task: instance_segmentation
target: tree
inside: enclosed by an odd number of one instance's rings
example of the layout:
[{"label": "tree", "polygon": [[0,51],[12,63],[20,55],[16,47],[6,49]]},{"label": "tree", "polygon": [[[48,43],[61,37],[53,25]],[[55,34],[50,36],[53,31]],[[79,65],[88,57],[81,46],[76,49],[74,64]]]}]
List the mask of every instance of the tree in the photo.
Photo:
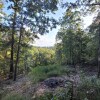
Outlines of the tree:
[{"label": "tree", "polygon": [[[2,0],[0,0],[0,14],[4,13],[2,12],[3,4]],[[1,18],[1,14],[0,16]]]},{"label": "tree", "polygon": [[[64,54],[62,56],[63,61],[64,61],[63,63],[67,64],[71,64],[71,66],[74,62],[75,64],[74,59],[74,55],[76,58],[75,54],[77,54],[78,51],[79,54],[79,51],[76,50],[80,50],[81,53],[81,46],[79,44],[79,43],[81,40],[81,34],[79,33],[82,33],[81,26],[81,22],[82,24],[80,17],[80,12],[78,11],[72,11],[72,9],[70,8],[68,9],[67,10],[64,16],[63,17],[61,25],[61,28],[57,35],[57,39],[58,41],[61,40],[62,48],[63,48],[62,50]],[[80,47],[78,48],[78,46],[76,49],[76,45],[79,45]],[[78,55],[77,55],[78,57],[79,59],[80,57]],[[77,42],[78,44],[76,44]],[[65,62],[64,60],[65,58]],[[78,40],[80,41],[77,41]]]},{"label": "tree", "polygon": [[[94,11],[100,11],[99,7],[100,7],[100,1],[99,0],[75,0],[75,2],[66,2],[66,3],[62,4],[63,7],[67,7],[68,8],[70,7],[74,9],[80,8],[81,11],[82,11],[82,13],[86,14],[86,13],[90,13],[92,11],[93,13]],[[84,12],[85,12],[85,13]]]},{"label": "tree", "polygon": [[[88,13],[92,13],[96,11],[96,12],[100,12],[100,1],[99,0],[76,0],[75,2],[71,2],[69,3],[69,2],[67,2],[63,4],[63,7],[67,7],[67,9],[72,8],[74,10],[79,8],[81,12],[84,15],[88,14]],[[100,69],[100,64],[99,64],[99,56],[100,55],[98,50],[98,69]],[[98,75],[100,75],[99,73]],[[99,45],[98,45],[100,47]],[[99,33],[100,33],[100,32]],[[99,50],[99,49],[98,49]],[[99,71],[98,71],[99,72]]]},{"label": "tree", "polygon": [[10,66],[10,70],[9,79],[13,78],[14,66],[13,67],[14,63],[14,46],[15,38],[14,40],[15,30],[16,32],[15,28],[17,15],[18,9],[18,0],[11,0],[12,3],[13,1],[13,7],[11,4],[11,8],[12,8],[14,12],[13,13],[12,25],[12,29],[11,42],[11,53]]},{"label": "tree", "polygon": [[[14,65],[13,67],[14,59],[14,53],[13,55],[14,50],[15,38],[14,39],[15,35],[15,31],[17,35],[18,32],[20,33],[19,38],[17,54],[15,67],[14,78],[15,76],[14,80],[16,80],[16,74],[17,64],[18,62],[20,49],[21,45],[20,45],[22,42],[21,37],[25,37],[23,34],[22,36],[23,32],[29,37],[27,38],[33,38],[37,36],[34,34],[40,33],[38,34],[43,34],[48,32],[49,27],[51,27],[51,29],[55,27],[57,23],[55,19],[51,18],[46,15],[48,13],[55,13],[53,12],[57,10],[57,5],[58,1],[57,0],[53,0],[49,1],[50,0],[44,1],[36,0],[38,1],[31,0],[27,1],[23,0],[24,1],[18,0],[9,0],[14,4],[12,5],[11,3],[10,9],[13,9],[14,12],[11,12],[14,14],[13,19],[12,31],[12,35],[11,52],[11,56],[10,73],[11,73],[10,76],[12,76]],[[27,31],[26,32],[25,28],[26,27],[30,29]],[[19,29],[21,31],[18,31]],[[20,18],[21,20],[19,20]],[[26,26],[24,27],[22,26]],[[22,16],[22,19],[21,18]],[[20,24],[21,23],[23,24]]]},{"label": "tree", "polygon": [[100,13],[99,11],[98,15],[90,26],[89,29],[89,30],[91,33],[92,35],[93,33],[93,40],[97,40],[95,41],[94,41],[96,48],[96,53],[98,51],[97,55],[98,57],[97,56],[98,60],[98,75],[96,76],[100,77],[100,66],[99,68],[100,64],[100,59],[99,61],[100,57]]},{"label": "tree", "polygon": [[99,42],[98,55],[98,79],[100,76],[100,21],[99,24],[99,34],[98,39],[99,37]]}]

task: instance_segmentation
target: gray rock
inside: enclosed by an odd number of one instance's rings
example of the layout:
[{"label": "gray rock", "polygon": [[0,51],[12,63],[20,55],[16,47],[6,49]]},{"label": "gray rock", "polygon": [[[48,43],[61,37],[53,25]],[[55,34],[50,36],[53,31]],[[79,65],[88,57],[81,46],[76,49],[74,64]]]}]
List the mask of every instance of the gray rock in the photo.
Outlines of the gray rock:
[{"label": "gray rock", "polygon": [[60,78],[50,78],[44,81],[45,85],[51,88],[56,88],[58,86],[62,86],[63,88],[64,80]]}]

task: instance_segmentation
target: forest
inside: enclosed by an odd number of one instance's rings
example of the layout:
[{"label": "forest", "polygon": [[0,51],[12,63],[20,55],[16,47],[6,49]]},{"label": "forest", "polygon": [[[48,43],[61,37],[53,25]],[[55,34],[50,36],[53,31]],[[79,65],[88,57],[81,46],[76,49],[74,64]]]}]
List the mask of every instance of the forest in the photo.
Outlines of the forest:
[{"label": "forest", "polygon": [[[0,100],[100,100],[100,0],[0,0]],[[54,29],[58,29],[55,39],[55,44],[52,46],[35,46],[35,41],[41,38],[38,36],[43,36],[50,33]],[[87,16],[92,16],[93,14],[93,19],[91,24],[84,29],[84,21]],[[63,15],[60,17],[55,14],[59,11]]]}]

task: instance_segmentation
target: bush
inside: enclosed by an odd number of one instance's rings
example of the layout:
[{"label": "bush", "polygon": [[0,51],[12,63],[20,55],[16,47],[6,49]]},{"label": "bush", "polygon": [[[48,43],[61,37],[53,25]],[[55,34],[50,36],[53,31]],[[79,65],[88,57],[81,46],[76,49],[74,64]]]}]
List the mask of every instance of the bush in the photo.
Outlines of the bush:
[{"label": "bush", "polygon": [[58,90],[54,92],[48,92],[41,96],[38,96],[33,99],[35,100],[71,100],[70,97],[71,94],[69,93],[69,89],[65,90],[67,89],[61,89],[63,90]]},{"label": "bush", "polygon": [[[77,94],[73,95],[73,100],[100,100],[100,79],[98,79],[95,77],[84,77],[81,81],[75,92]],[[71,100],[71,93],[72,89],[70,85],[68,85],[68,87],[60,91],[58,90],[50,93],[46,93],[43,95],[39,97],[37,97],[33,100]]]},{"label": "bush", "polygon": [[50,65],[48,66],[40,66],[33,68],[31,72],[30,71],[30,75],[32,78],[33,82],[37,83],[37,82],[45,80],[47,78],[51,77],[55,77],[63,75],[67,73],[68,72],[67,69],[66,70],[64,66],[54,65]]},{"label": "bush", "polygon": [[77,100],[86,100],[84,99],[91,100],[100,100],[100,79],[98,79],[95,77],[84,77],[81,81],[81,82],[77,90],[77,95],[78,93],[77,98]]},{"label": "bush", "polygon": [[48,78],[49,77],[56,77],[61,75],[62,73],[61,72],[57,70],[54,70],[47,73]]}]

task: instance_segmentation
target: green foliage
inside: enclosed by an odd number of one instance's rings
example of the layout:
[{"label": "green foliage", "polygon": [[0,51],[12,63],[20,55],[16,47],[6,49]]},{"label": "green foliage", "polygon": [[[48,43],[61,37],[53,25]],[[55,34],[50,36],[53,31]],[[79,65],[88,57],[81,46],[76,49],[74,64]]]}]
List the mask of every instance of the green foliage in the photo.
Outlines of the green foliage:
[{"label": "green foliage", "polygon": [[[100,79],[98,79],[95,77],[82,77],[81,81],[76,90],[74,91],[75,93],[73,96],[73,100],[100,100]],[[53,92],[45,93],[44,95],[40,96],[36,96],[34,100],[71,100],[71,93],[72,89],[71,85],[68,85],[68,87],[64,89],[55,91]]]},{"label": "green foliage", "polygon": [[54,64],[55,62],[55,51],[53,49],[49,48],[43,48],[37,47],[33,47],[30,51],[33,57],[33,65],[31,66],[36,66],[45,65]]},{"label": "green foliage", "polygon": [[[46,48],[36,47],[31,46],[27,47],[22,47],[20,54],[20,58],[18,66],[19,70],[18,68],[18,73],[21,74],[25,72],[26,72],[26,73],[30,71],[31,68],[38,66],[42,66],[52,64],[56,63],[55,62],[55,53],[54,49],[50,48]],[[0,73],[1,77],[0,75],[1,78],[4,77],[2,78],[6,77],[9,72],[9,66],[8,66],[10,62],[9,61],[10,57],[10,53],[9,49],[5,49],[5,50],[0,51],[0,62],[1,60],[0,65]],[[14,55],[14,61],[16,57]]]},{"label": "green foliage", "polygon": [[53,94],[51,93],[45,93],[45,94],[41,96],[37,96],[32,100],[51,100],[53,96]]},{"label": "green foliage", "polygon": [[77,97],[75,97],[79,100],[86,100],[84,99],[91,100],[99,100],[100,98],[100,79],[98,79],[94,76],[95,77],[82,77],[81,82],[77,90]]},{"label": "green foliage", "polygon": [[65,66],[53,65],[50,65],[46,66],[40,66],[33,68],[31,72],[30,73],[31,76],[34,83],[38,83],[37,82],[45,80],[46,78],[60,76],[66,74],[70,73],[69,72],[66,67],[65,69]]},{"label": "green foliage", "polygon": [[33,99],[36,100],[70,100],[70,96],[71,94],[69,90],[71,88],[66,88],[68,89],[59,89],[54,92],[47,92],[43,95],[41,96],[37,96]]},{"label": "green foliage", "polygon": [[[56,38],[57,38],[56,53],[57,57],[59,54],[59,59],[58,63],[60,61],[61,64],[75,64],[81,62],[82,58],[82,53],[83,51],[82,52],[83,48],[82,50],[83,46],[84,48],[86,47],[82,45],[84,45],[83,41],[84,43],[84,38],[86,38],[86,35],[84,35],[84,31],[81,29],[81,25],[82,21],[80,17],[80,12],[78,11],[73,11],[73,10],[69,8],[65,13],[65,14],[62,19],[61,26],[60,30],[59,30],[57,35]],[[60,44],[59,42],[60,40]]]},{"label": "green foliage", "polygon": [[[82,77],[81,81],[77,88],[75,92],[76,95],[72,95],[74,96],[74,100],[99,100],[100,98],[100,79],[98,79],[95,77]],[[70,100],[71,98],[71,92],[72,88],[71,85],[68,85],[68,87],[64,89],[61,89],[59,88],[52,92],[47,92],[42,95],[38,96],[37,94],[34,98],[31,99],[33,100]],[[30,97],[26,98],[20,95],[16,94],[12,95],[13,94],[8,95],[1,100],[32,100],[30,99],[28,98]]]},{"label": "green foliage", "polygon": [[56,47],[56,51],[57,61],[62,64],[76,64],[82,62],[83,60],[87,60],[85,58],[85,55],[87,55],[86,53],[87,45],[90,40],[88,35],[86,35],[84,31],[80,29],[77,29],[75,32],[74,29],[69,28],[67,29],[62,29],[58,32],[57,37],[58,40],[62,40],[61,41],[60,43],[57,43]]},{"label": "green foliage", "polygon": [[100,0],[76,0],[72,2],[69,2],[67,1],[61,6],[66,7],[67,7],[67,9],[71,8],[72,9],[76,9],[74,10],[79,9],[80,9],[80,12],[85,15],[91,13],[95,12],[100,11],[99,7],[100,5]]},{"label": "green foliage", "polygon": [[[28,59],[29,55],[30,57],[30,52],[28,56],[27,57],[27,53],[25,56],[24,49],[30,48],[29,47],[32,42],[33,44],[34,39],[39,37],[37,35],[38,33],[42,35],[45,33],[48,33],[50,29],[55,28],[58,23],[57,20],[52,17],[47,16],[48,12],[49,13],[55,14],[54,13],[57,9],[58,8],[57,3],[58,5],[58,0],[49,0],[43,1],[37,0],[33,1],[35,0],[5,0],[4,3],[3,5],[0,0],[0,18],[2,17],[2,21],[0,20],[0,51],[2,47],[4,51],[6,49],[8,50],[6,51],[11,51],[9,59],[8,58],[9,63],[7,61],[7,68],[9,64],[10,65],[9,72],[10,74],[12,73],[16,73],[17,70],[19,66],[21,65],[21,69],[20,67],[19,69],[23,70],[25,68],[22,68],[25,65],[30,66],[32,65],[27,65],[31,62],[25,64],[25,62],[19,60],[19,58],[23,58],[28,61],[31,57]],[[51,63],[51,61],[49,59],[50,57],[46,57],[45,59],[44,54],[46,53],[38,53],[40,54],[38,55],[42,55],[41,62],[40,60],[40,56],[36,58],[39,59],[39,64],[45,62],[45,64]],[[10,9],[8,10],[11,12],[7,13],[7,16],[3,16],[1,13],[1,9],[3,12],[3,10],[6,9],[6,10]],[[6,63],[6,58],[4,58],[5,63]],[[2,70],[2,68],[0,68],[0,73]],[[4,4],[5,8],[3,9],[2,10]],[[12,69],[16,69],[15,71]],[[13,75],[15,76],[17,75],[15,74]],[[12,75],[8,75],[11,76],[13,76]],[[5,5],[6,4],[7,2],[7,5]],[[48,54],[46,55],[48,56]],[[4,55],[2,56],[4,57]],[[23,56],[25,57],[22,57]],[[48,59],[48,62],[47,60]]]},{"label": "green foliage", "polygon": [[19,94],[13,94],[15,93],[11,94],[8,94],[0,100],[31,100],[30,97],[26,96],[23,96]]},{"label": "green foliage", "polygon": [[98,48],[99,42],[98,43],[99,39],[98,37],[99,29],[99,12],[98,15],[90,26],[90,27],[87,28],[87,30],[83,30],[82,27],[82,20],[80,16],[81,16],[80,12],[76,9],[75,11],[71,8],[70,8],[66,10],[65,14],[62,19],[61,26],[61,27],[57,34],[56,39],[57,40],[56,47],[56,59],[59,64],[63,64],[65,65],[69,64],[76,65],[77,63],[80,64],[86,64],[97,65],[98,52]]}]

